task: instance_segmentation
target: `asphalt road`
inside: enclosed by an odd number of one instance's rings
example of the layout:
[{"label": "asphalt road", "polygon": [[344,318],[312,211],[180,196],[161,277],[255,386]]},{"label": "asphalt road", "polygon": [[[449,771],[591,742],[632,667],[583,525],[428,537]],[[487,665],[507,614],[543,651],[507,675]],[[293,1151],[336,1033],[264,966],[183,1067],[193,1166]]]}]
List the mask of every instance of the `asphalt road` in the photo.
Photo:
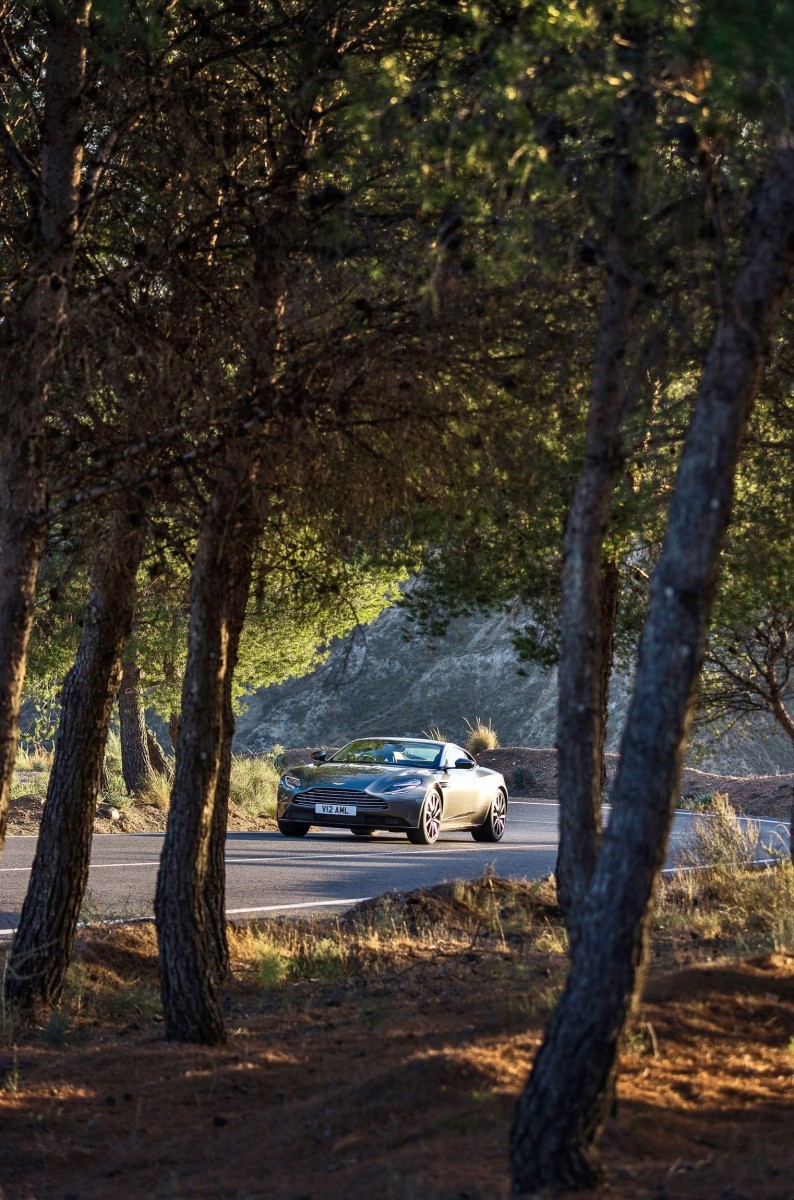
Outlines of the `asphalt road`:
[{"label": "asphalt road", "polygon": [[[358,900],[392,890],[408,890],[448,880],[478,878],[490,864],[502,878],[533,879],[549,873],[554,867],[557,842],[557,805],[549,802],[511,800],[505,840],[492,846],[475,843],[469,834],[444,834],[432,848],[413,847],[405,838],[380,833],[373,839],[354,838],[349,832],[313,832],[303,839],[286,839],[277,832],[230,833],[227,840],[227,913],[234,918],[312,909],[340,909]],[[150,916],[162,839],[161,834],[109,834],[94,836],[88,894],[83,914],[90,920]],[[8,837],[0,863],[0,937],[7,936],[16,926],[35,849],[36,837]],[[692,828],[692,813],[676,815],[671,848]],[[768,838],[779,823],[764,821],[764,836]]]}]

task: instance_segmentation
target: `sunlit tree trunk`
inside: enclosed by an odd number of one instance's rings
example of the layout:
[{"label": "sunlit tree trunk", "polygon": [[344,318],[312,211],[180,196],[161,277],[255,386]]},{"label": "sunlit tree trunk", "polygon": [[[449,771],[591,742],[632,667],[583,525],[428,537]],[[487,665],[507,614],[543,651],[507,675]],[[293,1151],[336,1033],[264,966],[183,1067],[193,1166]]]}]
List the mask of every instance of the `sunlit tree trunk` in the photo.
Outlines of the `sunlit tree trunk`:
[{"label": "sunlit tree trunk", "polygon": [[119,722],[122,774],[128,795],[137,795],[145,790],[151,779],[153,771],[150,755],[141,681],[141,668],[125,656],[118,696]]},{"label": "sunlit tree trunk", "polygon": [[93,826],[113,699],[119,680],[121,652],[132,622],[136,574],[144,543],[144,526],[136,512],[115,513],[110,525],[107,540],[96,560],[75,663],[66,678],[62,695],[62,708],[47,796],[28,888],[5,976],[5,996],[26,1007],[58,1001],[71,957],[80,908],[87,884]]},{"label": "sunlit tree trunk", "polygon": [[160,975],[166,1034],[171,1039],[212,1044],[223,1040],[224,1033],[217,992],[217,965],[208,945],[206,895],[215,799],[222,762],[226,716],[227,681],[236,649],[232,644],[234,617],[232,596],[247,593],[254,542],[258,526],[253,518],[255,461],[253,444],[231,443],[203,520],[192,573],[188,660],[183,687],[180,728],[170,812],[158,876],[155,905],[159,950]]},{"label": "sunlit tree trunk", "polygon": [[641,981],[653,891],[663,862],[714,593],[719,556],[730,512],[739,449],[794,270],[794,149],[787,141],[774,153],[752,215],[730,302],[720,315],[706,363],[671,502],[667,534],[653,582],[649,612],[641,642],[636,679],[612,801],[612,815],[584,907],[566,990],[551,1020],[529,1082],[518,1103],[511,1138],[512,1177],[517,1193],[593,1186],[599,1174],[592,1150],[605,1118],[614,1082],[619,1048]]},{"label": "sunlit tree trunk", "polygon": [[[247,572],[243,570],[238,577],[234,596],[230,594],[228,667],[224,682],[222,740],[210,838],[208,870],[205,885],[208,948],[217,979],[221,981],[229,975],[230,963],[226,916],[226,874],[225,855],[229,805],[233,739],[235,728],[232,689],[233,678],[237,663],[240,638],[244,622],[250,577],[250,565]],[[250,561],[254,544],[250,544],[246,551]]]}]

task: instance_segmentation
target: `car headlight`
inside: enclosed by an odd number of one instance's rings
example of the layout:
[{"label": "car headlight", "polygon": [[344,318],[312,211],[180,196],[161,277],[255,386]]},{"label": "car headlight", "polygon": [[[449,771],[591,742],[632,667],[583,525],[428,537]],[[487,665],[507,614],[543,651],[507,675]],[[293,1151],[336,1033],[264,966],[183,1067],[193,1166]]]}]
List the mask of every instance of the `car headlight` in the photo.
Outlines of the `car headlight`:
[{"label": "car headlight", "polygon": [[291,791],[299,789],[302,785],[301,780],[296,776],[287,774],[283,776],[280,782],[285,789]]},{"label": "car headlight", "polygon": [[389,783],[383,791],[389,793],[414,790],[422,786],[423,780],[418,777],[401,777]]}]

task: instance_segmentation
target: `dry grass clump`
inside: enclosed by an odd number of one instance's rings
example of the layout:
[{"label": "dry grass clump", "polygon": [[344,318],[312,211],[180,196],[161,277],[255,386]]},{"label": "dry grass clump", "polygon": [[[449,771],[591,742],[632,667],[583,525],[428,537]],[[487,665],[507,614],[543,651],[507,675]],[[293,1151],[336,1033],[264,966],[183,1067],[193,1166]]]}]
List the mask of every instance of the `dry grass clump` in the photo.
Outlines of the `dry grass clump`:
[{"label": "dry grass clump", "polygon": [[264,756],[233,756],[231,770],[230,799],[252,816],[262,816],[275,817],[277,785],[282,769],[280,758],[281,752],[279,747]]},{"label": "dry grass clump", "polygon": [[672,932],[684,931],[703,938],[725,941],[727,949],[742,952],[794,950],[794,867],[789,859],[781,858],[778,865],[768,870],[757,870],[736,862],[716,866],[710,870],[679,872],[662,882],[656,918],[657,928]]},{"label": "dry grass clump", "polygon": [[15,770],[49,773],[51,769],[53,760],[53,752],[38,746],[30,750],[25,749],[20,745],[17,750],[15,762]]},{"label": "dry grass clump", "polygon": [[762,857],[767,857],[760,833],[760,825],[753,821],[741,821],[725,793],[715,793],[711,798],[709,811],[695,820],[693,837],[676,853],[676,866],[692,868],[706,866],[717,869],[746,865]]},{"label": "dry grass clump", "polygon": [[475,755],[491,750],[498,749],[500,744],[498,736],[490,721],[485,722],[478,716],[473,724],[467,720],[465,721],[468,731],[466,742],[466,748],[470,754]]},{"label": "dry grass clump", "polygon": [[432,726],[427,730],[423,730],[423,737],[433,741],[446,742],[449,740],[445,731],[438,726]]}]

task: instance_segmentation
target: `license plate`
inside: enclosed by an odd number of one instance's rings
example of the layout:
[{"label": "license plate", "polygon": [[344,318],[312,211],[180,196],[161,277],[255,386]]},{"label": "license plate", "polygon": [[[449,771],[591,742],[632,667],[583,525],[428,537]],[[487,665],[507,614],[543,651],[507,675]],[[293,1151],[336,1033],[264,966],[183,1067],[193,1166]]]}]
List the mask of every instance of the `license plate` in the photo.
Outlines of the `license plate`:
[{"label": "license plate", "polygon": [[319,803],[315,805],[315,813],[319,815],[350,816],[355,816],[357,811],[355,806],[341,804],[325,803]]}]

